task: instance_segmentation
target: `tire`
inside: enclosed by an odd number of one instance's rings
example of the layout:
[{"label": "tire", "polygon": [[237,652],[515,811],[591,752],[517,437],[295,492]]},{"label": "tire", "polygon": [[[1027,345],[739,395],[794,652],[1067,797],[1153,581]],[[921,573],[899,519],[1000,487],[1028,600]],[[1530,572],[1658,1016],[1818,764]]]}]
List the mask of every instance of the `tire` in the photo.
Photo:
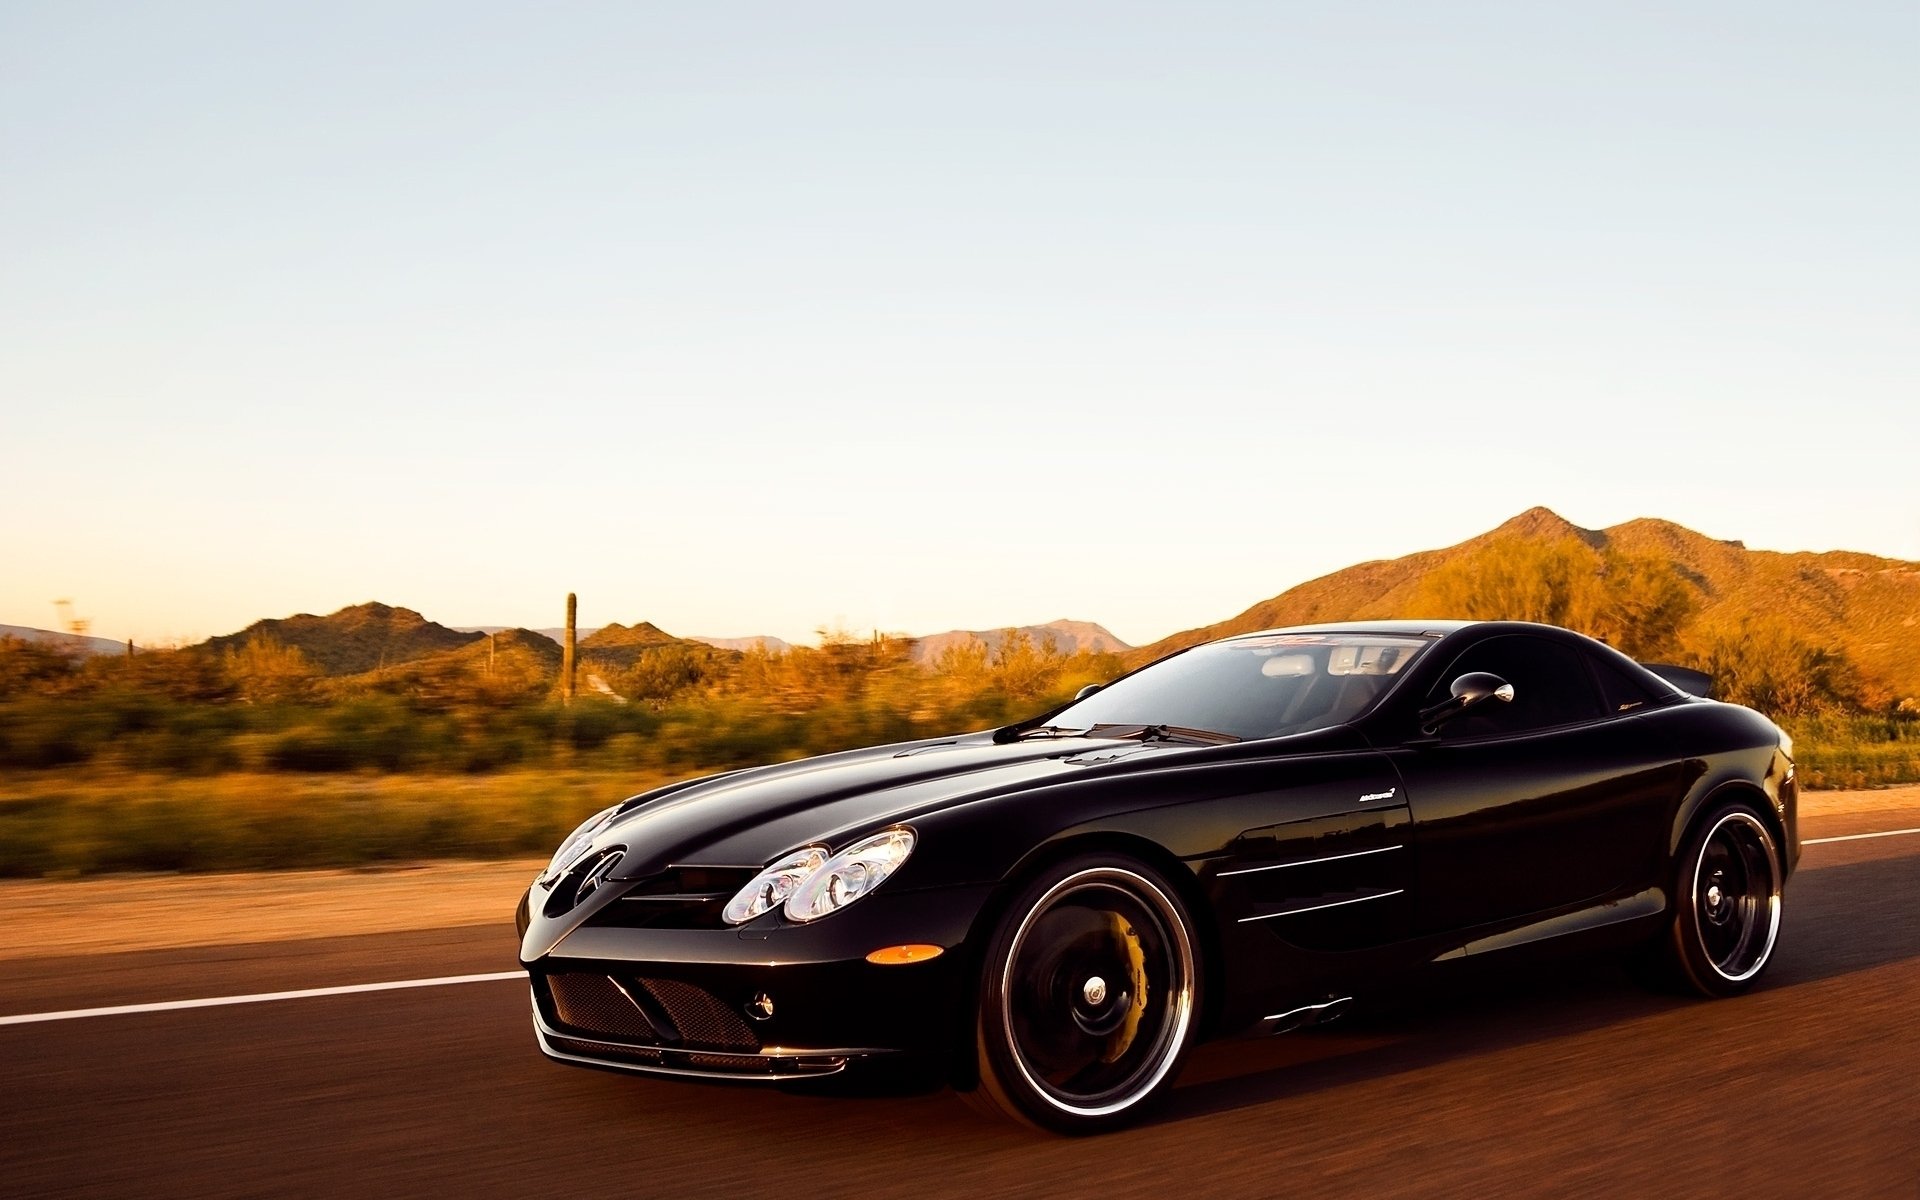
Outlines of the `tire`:
[{"label": "tire", "polygon": [[968,1098],[975,1106],[1045,1130],[1070,1134],[1097,1133],[1126,1124],[1166,1097],[1195,1039],[1199,1013],[1201,966],[1193,924],[1176,890],[1148,866],[1123,855],[1082,855],[1050,866],[1022,888],[1005,910],[985,951],[974,1030],[979,1086]]},{"label": "tire", "polygon": [[1650,948],[1644,977],[1678,990],[1712,998],[1736,995],[1752,987],[1772,960],[1781,924],[1784,875],[1777,841],[1763,817],[1748,804],[1736,803],[1714,808],[1692,825],[1677,858],[1672,920]]}]

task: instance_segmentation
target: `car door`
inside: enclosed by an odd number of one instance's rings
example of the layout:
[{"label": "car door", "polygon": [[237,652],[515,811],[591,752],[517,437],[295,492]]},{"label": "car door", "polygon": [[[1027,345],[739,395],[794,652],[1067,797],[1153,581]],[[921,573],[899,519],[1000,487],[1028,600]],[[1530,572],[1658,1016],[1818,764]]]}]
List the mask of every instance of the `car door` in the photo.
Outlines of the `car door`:
[{"label": "car door", "polygon": [[1412,856],[1408,837],[1410,821],[1400,782],[1385,754],[1357,751],[1278,760],[1272,768],[1274,790],[1245,797],[1237,807],[1257,822],[1234,838],[1210,881],[1215,909],[1239,926],[1299,948],[1320,951],[1354,950],[1402,939],[1409,934]]},{"label": "car door", "polygon": [[1415,728],[1392,756],[1405,780],[1416,849],[1414,925],[1420,934],[1462,929],[1580,906],[1642,888],[1649,839],[1660,826],[1656,812],[1669,803],[1678,783],[1678,763],[1643,722],[1607,708],[1580,648],[1570,641],[1525,634],[1502,634],[1470,646],[1440,674],[1428,702],[1445,698],[1451,681],[1466,672],[1489,671],[1514,686],[1512,702],[1490,701],[1444,725],[1436,738],[1422,738]]}]

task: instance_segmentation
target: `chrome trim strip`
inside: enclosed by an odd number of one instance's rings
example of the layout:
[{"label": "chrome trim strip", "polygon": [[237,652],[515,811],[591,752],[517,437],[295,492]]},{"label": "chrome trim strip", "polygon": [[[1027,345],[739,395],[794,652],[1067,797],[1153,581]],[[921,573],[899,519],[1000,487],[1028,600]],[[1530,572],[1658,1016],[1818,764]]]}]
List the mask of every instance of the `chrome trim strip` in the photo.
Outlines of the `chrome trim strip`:
[{"label": "chrome trim strip", "polygon": [[1310,859],[1219,872],[1216,878],[1222,878],[1291,867],[1310,865],[1360,857],[1397,850],[1405,849],[1404,843],[1383,847]]},{"label": "chrome trim strip", "polygon": [[1390,891],[1322,904],[1239,918],[1237,923],[1245,923],[1287,916],[1297,915],[1369,901],[1387,898],[1403,894],[1406,889],[1395,889]]},{"label": "chrome trim strip", "polygon": [[1351,1003],[1353,997],[1340,997],[1320,1003],[1306,1005],[1262,1018],[1263,1021],[1273,1022],[1311,1014],[1315,1014]]}]

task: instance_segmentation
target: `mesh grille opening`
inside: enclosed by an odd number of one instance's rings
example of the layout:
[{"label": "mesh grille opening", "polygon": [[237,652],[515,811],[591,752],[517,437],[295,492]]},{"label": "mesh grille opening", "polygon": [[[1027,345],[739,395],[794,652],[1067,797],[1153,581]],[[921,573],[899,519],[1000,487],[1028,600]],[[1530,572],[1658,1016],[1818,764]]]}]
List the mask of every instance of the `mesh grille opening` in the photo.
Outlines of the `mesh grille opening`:
[{"label": "mesh grille opening", "polygon": [[704,989],[680,981],[642,978],[635,981],[663,1008],[685,1045],[729,1050],[758,1049],[759,1040],[742,1015]]},{"label": "mesh grille opening", "polygon": [[547,980],[555,1014],[561,1023],[572,1028],[649,1042],[660,1040],[661,1033],[640,1009],[605,975],[582,973],[561,973],[549,976]]},{"label": "mesh grille opening", "polygon": [[618,980],[600,973],[560,972],[546,976],[545,983],[555,1017],[563,1026],[582,1033],[690,1049],[729,1051],[754,1051],[760,1049],[760,1039],[741,1013],[703,988],[676,980],[642,978]]}]

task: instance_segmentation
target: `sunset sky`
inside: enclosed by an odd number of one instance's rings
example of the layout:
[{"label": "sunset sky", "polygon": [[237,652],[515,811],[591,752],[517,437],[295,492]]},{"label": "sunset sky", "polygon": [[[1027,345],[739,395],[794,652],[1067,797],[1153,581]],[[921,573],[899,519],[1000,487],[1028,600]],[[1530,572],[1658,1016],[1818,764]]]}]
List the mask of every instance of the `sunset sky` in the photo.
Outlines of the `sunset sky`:
[{"label": "sunset sky", "polygon": [[52,628],[63,596],[105,637],[194,641],[263,618],[381,599],[449,624],[557,624],[572,589],[584,624],[649,620],[675,634],[811,636],[819,625],[920,632],[1080,618],[1138,644],[1215,619],[1339,566],[1457,542],[1539,503],[1589,528],[1655,515],[1760,549],[1856,549],[1920,560],[1920,71],[1920,5],[1889,4],[579,4],[0,4],[0,622]]}]

